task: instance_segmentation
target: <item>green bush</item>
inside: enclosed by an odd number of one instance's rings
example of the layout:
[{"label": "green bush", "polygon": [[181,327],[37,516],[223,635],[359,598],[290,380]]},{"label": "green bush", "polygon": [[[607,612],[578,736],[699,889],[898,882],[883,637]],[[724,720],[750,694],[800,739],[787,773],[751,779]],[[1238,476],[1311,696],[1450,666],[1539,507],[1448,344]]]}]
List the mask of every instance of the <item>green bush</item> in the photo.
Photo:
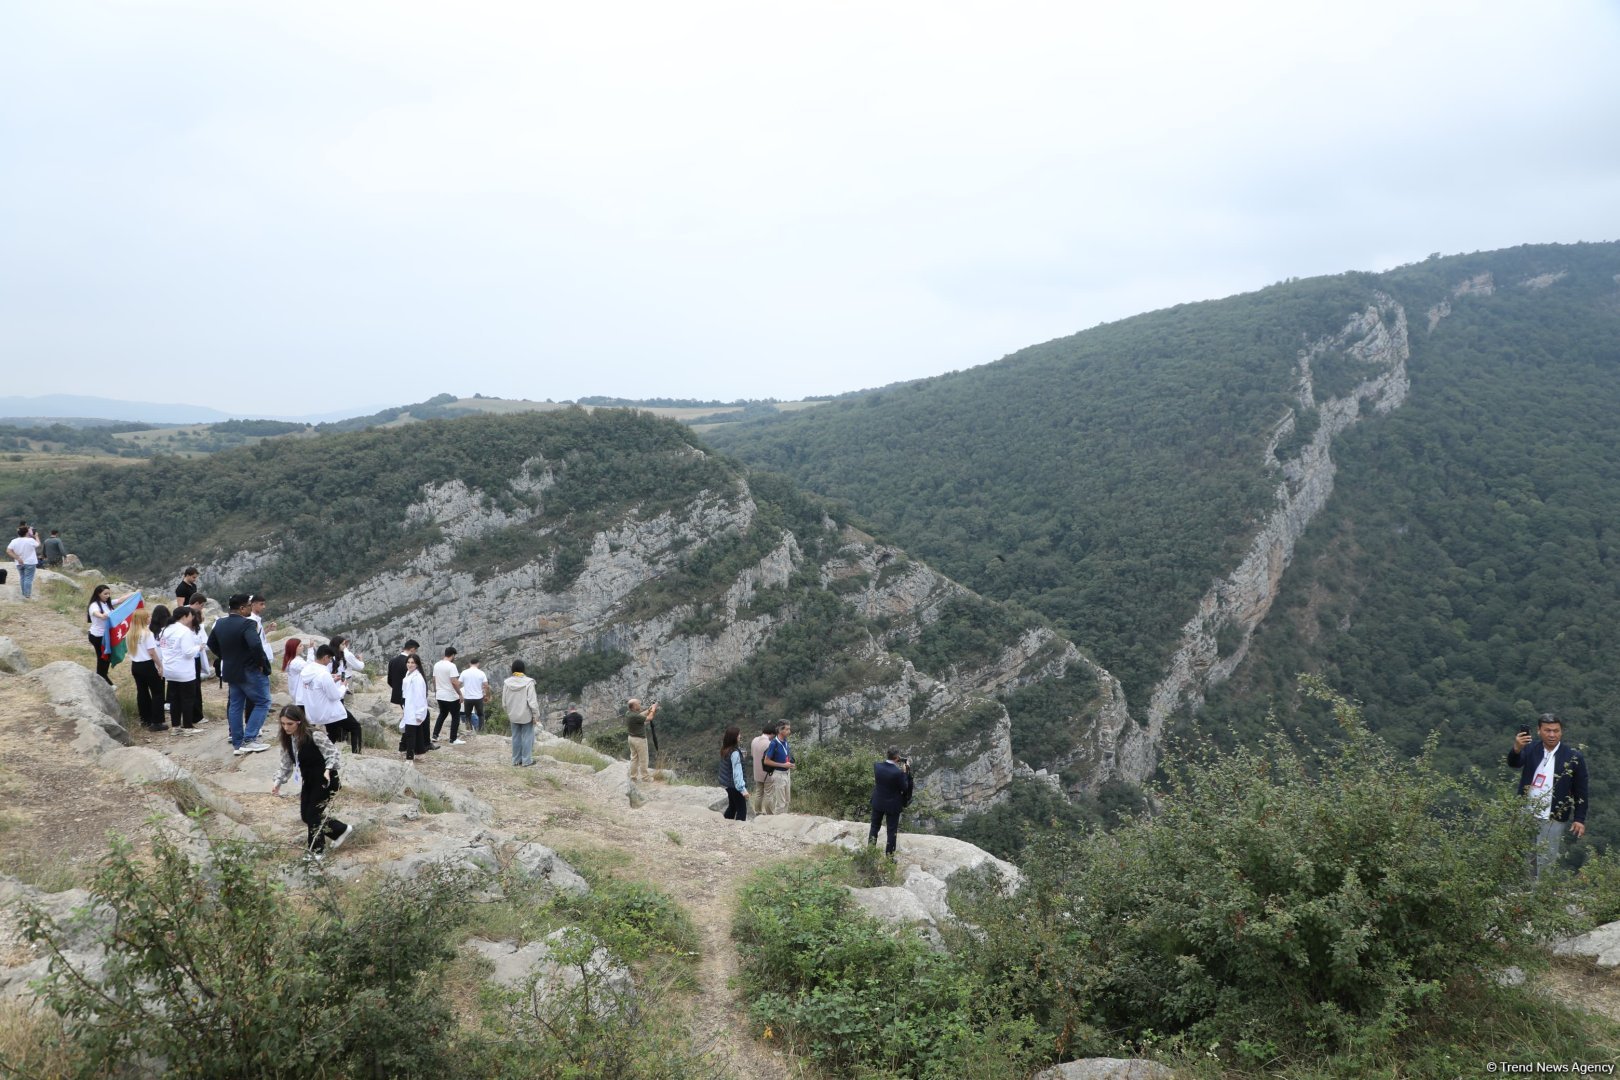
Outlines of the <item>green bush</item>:
[{"label": "green bush", "polygon": [[870,799],[874,784],[873,766],[884,755],[863,743],[833,741],[827,743],[801,746],[795,753],[797,763],[793,772],[792,787],[793,807],[796,811],[847,820],[867,821],[870,817]]},{"label": "green bush", "polygon": [[107,956],[99,980],[74,965],[65,954],[71,928],[56,925],[36,910],[27,915],[27,935],[50,956],[49,972],[38,984],[41,1000],[63,1017],[87,1063],[79,1076],[102,1076],[110,1062],[161,1063],[164,1076],[269,1078],[316,1075],[448,1075],[453,1066],[445,1037],[454,1027],[453,1017],[427,974],[453,954],[440,915],[466,901],[467,880],[446,872],[427,872],[413,882],[387,878],[347,905],[317,891],[314,910],[292,900],[279,874],[243,845],[217,843],[206,863],[192,863],[174,838],[160,832],[146,860],[120,839],[104,858],[91,889],[94,900],[110,917],[96,935]]},{"label": "green bush", "polygon": [[743,958],[742,979],[753,1022],[766,1038],[785,1040],[837,1076],[966,1080],[1023,1079],[1032,1063],[1033,1025],[1001,1013],[972,970],[949,955],[934,952],[915,934],[892,932],[853,910],[849,892],[838,880],[844,869],[837,864],[798,864],[757,875],[742,891],[734,931]]},{"label": "green bush", "polygon": [[1041,838],[1028,852],[1028,884],[1014,899],[986,896],[967,915],[985,931],[972,948],[985,981],[1056,1037],[1058,1053],[1114,1049],[1120,1039],[1183,1033],[1197,1045],[1237,1039],[1254,1048],[1351,1054],[1387,1045],[1460,981],[1484,979],[1510,963],[1532,964],[1538,939],[1575,929],[1549,881],[1532,888],[1526,872],[1531,824],[1515,799],[1485,795],[1479,778],[1457,777],[1435,768],[1429,751],[1406,760],[1364,729],[1358,710],[1317,680],[1305,679],[1304,693],[1332,705],[1344,737],[1320,753],[1297,749],[1279,734],[1262,749],[1242,748],[1178,770],[1158,816],[1131,821],[1113,833]]}]

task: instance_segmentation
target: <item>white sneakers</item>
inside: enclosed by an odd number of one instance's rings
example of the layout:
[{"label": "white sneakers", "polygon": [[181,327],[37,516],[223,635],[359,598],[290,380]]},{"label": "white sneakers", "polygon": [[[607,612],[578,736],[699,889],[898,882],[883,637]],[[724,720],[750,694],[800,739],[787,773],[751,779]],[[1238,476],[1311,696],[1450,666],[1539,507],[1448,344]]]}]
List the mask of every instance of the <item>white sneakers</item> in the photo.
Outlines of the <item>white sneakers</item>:
[{"label": "white sneakers", "polygon": [[270,746],[258,741],[250,742],[238,747],[233,750],[233,756],[241,756],[248,754],[267,751]]}]

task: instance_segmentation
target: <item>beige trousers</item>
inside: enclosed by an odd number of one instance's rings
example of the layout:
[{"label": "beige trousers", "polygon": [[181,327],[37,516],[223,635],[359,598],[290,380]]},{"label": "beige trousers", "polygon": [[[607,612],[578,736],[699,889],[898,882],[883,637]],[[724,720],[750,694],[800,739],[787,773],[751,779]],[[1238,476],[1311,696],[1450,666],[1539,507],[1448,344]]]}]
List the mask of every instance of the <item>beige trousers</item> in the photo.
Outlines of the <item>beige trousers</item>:
[{"label": "beige trousers", "polygon": [[765,813],[779,814],[788,812],[791,790],[791,771],[776,771],[770,775],[765,795]]},{"label": "beige trousers", "polygon": [[767,785],[765,778],[758,778],[751,784],[748,798],[750,817],[758,817],[763,811],[764,798]]},{"label": "beige trousers", "polygon": [[648,746],[646,737],[640,737],[628,736],[628,741],[631,757],[629,776],[632,781],[648,781],[652,780],[648,765]]}]

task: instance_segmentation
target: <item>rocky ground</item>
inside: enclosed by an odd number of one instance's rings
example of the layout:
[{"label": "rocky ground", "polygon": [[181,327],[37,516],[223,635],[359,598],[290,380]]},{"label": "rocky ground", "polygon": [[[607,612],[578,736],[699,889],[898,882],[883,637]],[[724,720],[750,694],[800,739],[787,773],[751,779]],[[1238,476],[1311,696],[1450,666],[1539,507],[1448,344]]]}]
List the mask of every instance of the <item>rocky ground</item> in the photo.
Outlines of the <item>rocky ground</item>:
[{"label": "rocky ground", "polygon": [[[725,804],[720,788],[684,785],[668,774],[638,788],[628,781],[625,762],[610,762],[573,743],[542,734],[534,768],[514,769],[507,738],[480,734],[463,746],[444,745],[413,765],[386,748],[345,757],[344,786],[331,811],[362,830],[326,863],[325,872],[351,879],[371,870],[407,873],[430,858],[487,865],[523,860],[561,889],[586,886],[553,851],[601,851],[678,900],[693,919],[703,945],[693,998],[694,1036],[735,1075],[758,1078],[799,1076],[797,1063],[748,1034],[745,1004],[730,984],[738,963],[730,932],[737,888],[750,872],[826,844],[864,843],[864,826],[791,813],[744,824],[725,821],[713,807]],[[182,811],[203,804],[212,810],[206,832],[283,843],[294,857],[304,840],[294,783],[279,797],[269,793],[279,754],[232,755],[226,730],[224,693],[211,681],[204,687],[206,724],[195,734],[153,733],[122,721],[132,708],[133,685],[127,664],[114,669],[116,695],[95,679],[76,599],[63,582],[23,603],[13,584],[0,589],[0,634],[17,648],[0,643],[0,666],[28,669],[0,675],[0,873],[0,899],[35,898],[83,885],[112,832],[136,838],[154,819],[169,822],[208,842]],[[898,911],[901,919],[929,926],[944,917],[944,880],[959,868],[996,860],[960,840],[918,836],[901,841],[906,888],[859,897],[870,909]],[[39,963],[8,918],[0,923],[0,993],[22,993]],[[394,712],[382,694],[360,693],[350,707],[386,740]],[[65,892],[54,902],[65,910],[79,894]]]}]

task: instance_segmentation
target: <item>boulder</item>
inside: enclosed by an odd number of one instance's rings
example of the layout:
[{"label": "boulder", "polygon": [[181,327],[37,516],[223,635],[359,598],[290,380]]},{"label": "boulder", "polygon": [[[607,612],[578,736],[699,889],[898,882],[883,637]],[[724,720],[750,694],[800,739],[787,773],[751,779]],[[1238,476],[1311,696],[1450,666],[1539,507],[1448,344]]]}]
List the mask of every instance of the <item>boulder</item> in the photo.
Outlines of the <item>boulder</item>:
[{"label": "boulder", "polygon": [[1555,955],[1582,958],[1589,960],[1599,966],[1611,968],[1620,966],[1620,920],[1602,925],[1587,933],[1556,943],[1552,950]]},{"label": "boulder", "polygon": [[424,848],[382,865],[381,869],[405,879],[413,879],[430,866],[441,865],[449,869],[467,871],[477,874],[493,874],[499,871],[500,865],[496,853],[498,842],[490,833],[480,830],[471,835],[447,836],[437,839]]},{"label": "boulder", "polygon": [[7,636],[0,636],[0,672],[15,674],[26,674],[31,670],[31,666],[22,650],[13,639]]},{"label": "boulder", "polygon": [[943,942],[938,932],[936,920],[913,893],[901,887],[849,888],[855,907],[875,919],[896,926],[917,927],[933,948],[943,950]]},{"label": "boulder", "polygon": [[529,881],[543,881],[556,890],[578,896],[590,893],[590,886],[577,872],[551,849],[537,843],[523,843],[510,851],[510,866],[515,873]]},{"label": "boulder", "polygon": [[472,938],[466,946],[495,965],[491,980],[503,987],[525,994],[513,1008],[520,1013],[536,1008],[563,1020],[571,1007],[587,1008],[598,1020],[634,1010],[634,985],[629,970],[615,958],[593,936],[578,928],[566,927],[551,932],[544,939],[519,947],[509,942]]},{"label": "boulder", "polygon": [[76,751],[95,758],[117,745],[130,746],[131,739],[122,722],[122,713],[112,687],[89,670],[71,661],[57,661],[34,671],[27,676],[38,684],[42,695],[51,703],[59,717],[76,725],[78,733],[73,744]]},{"label": "boulder", "polygon": [[80,572],[84,569],[82,561],[76,554],[69,553],[64,556],[62,564],[62,569],[67,571]]},{"label": "boulder", "polygon": [[402,794],[431,795],[442,800],[457,812],[486,823],[494,817],[492,807],[459,785],[431,779],[416,768],[414,763],[386,757],[373,753],[357,757],[345,753],[341,768],[342,784],[350,789],[386,800]]},{"label": "boulder", "polygon": [[[240,803],[209,783],[204,782],[163,754],[148,747],[120,747],[102,755],[99,762],[103,767],[131,782],[163,789],[181,812],[187,812],[200,805],[236,822],[247,822],[248,815]],[[269,784],[262,784],[258,790],[266,790]]]},{"label": "boulder", "polygon": [[26,942],[23,934],[25,907],[39,908],[58,929],[60,943],[69,962],[93,981],[99,981],[103,970],[104,956],[100,941],[108,926],[104,911],[88,919],[74,918],[75,914],[88,907],[92,900],[84,889],[72,889],[57,893],[47,893],[9,876],[0,875],[0,998],[34,998],[29,982],[47,974],[50,959],[42,947]]},{"label": "boulder", "polygon": [[1033,1080],[1174,1080],[1174,1072],[1162,1064],[1145,1059],[1090,1058],[1076,1060],[1055,1065],[1036,1074]]}]

